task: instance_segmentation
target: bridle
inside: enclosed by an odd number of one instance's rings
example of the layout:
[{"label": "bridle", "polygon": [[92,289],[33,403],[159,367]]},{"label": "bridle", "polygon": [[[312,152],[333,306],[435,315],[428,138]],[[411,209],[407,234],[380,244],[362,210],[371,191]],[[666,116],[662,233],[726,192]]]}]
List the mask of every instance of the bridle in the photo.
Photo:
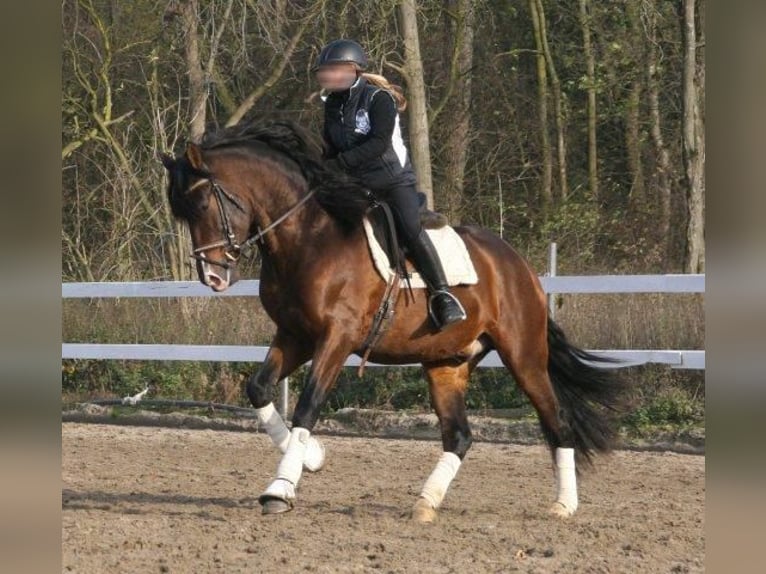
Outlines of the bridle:
[{"label": "bridle", "polygon": [[[248,213],[238,198],[227,191],[210,175],[196,182],[188,189],[187,193],[206,183],[210,184],[218,209],[221,223],[223,238],[218,241],[204,245],[193,250],[190,258],[226,269],[228,281],[231,267],[236,263],[243,249],[255,243],[262,245],[264,236],[274,229],[304,205],[314,194],[314,190],[311,190],[284,214],[274,221],[264,229],[257,228],[257,232],[240,244],[237,239],[231,224],[229,213],[225,206],[225,199],[243,213]],[[226,260],[217,260],[209,258],[205,253],[207,250],[223,247]]]}]

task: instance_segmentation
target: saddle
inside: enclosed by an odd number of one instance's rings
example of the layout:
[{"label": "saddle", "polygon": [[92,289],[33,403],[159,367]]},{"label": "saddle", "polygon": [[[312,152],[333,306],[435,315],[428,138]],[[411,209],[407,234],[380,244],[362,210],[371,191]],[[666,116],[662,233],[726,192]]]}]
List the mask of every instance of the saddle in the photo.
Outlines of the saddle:
[{"label": "saddle", "polygon": [[[371,256],[375,267],[384,281],[388,282],[396,272],[400,275],[404,284],[409,288],[425,288],[426,284],[414,266],[407,259],[407,248],[401,245],[396,236],[396,229],[388,206],[382,202],[378,202],[376,207],[369,211],[363,223]],[[436,250],[449,286],[477,284],[478,279],[474,266],[464,242],[460,235],[448,225],[445,215],[425,209],[425,195],[421,201],[420,216],[422,225],[428,234]]]},{"label": "saddle", "polygon": [[[404,269],[406,257],[406,247],[400,245],[396,235],[395,227],[387,219],[383,202],[379,202],[381,208],[370,210],[367,215],[374,234],[375,239],[385,252],[391,269],[397,269],[400,263]],[[448,226],[448,220],[446,216],[440,213],[427,209],[427,197],[423,192],[417,192],[420,209],[420,221],[423,229],[430,230],[440,229]],[[396,253],[396,246],[400,246]]]},{"label": "saddle", "polygon": [[[399,243],[392,213],[389,207],[385,202],[378,201],[368,212],[363,223],[372,259],[378,272],[386,283],[386,288],[374,317],[371,328],[361,348],[363,354],[358,374],[362,376],[366,362],[373,348],[382,335],[387,331],[393,319],[394,311],[400,288],[405,285],[413,299],[412,288],[425,288],[426,284],[406,258],[406,249]],[[467,284],[474,284],[479,281],[471,260],[462,238],[449,226],[445,216],[427,209],[424,194],[419,193],[420,213],[421,223],[430,235],[438,254],[450,285]]]}]

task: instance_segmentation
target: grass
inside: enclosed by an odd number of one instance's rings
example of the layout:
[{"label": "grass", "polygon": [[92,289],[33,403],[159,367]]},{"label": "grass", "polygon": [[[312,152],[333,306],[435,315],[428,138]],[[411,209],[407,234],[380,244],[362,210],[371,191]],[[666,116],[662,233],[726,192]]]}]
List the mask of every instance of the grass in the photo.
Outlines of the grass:
[{"label": "grass", "polygon": [[[257,298],[202,298],[198,299],[139,299],[63,300],[62,335],[65,342],[153,343],[267,345],[276,331]],[[583,348],[704,349],[704,312],[702,295],[638,294],[634,295],[564,295],[557,298],[556,319],[574,343]],[[186,399],[248,405],[243,389],[249,375],[257,370],[258,364],[161,361],[118,361],[62,360],[62,399],[67,402],[132,395],[151,385],[153,398]],[[704,424],[704,371],[676,371],[659,365],[624,369],[623,373],[635,389],[635,406],[622,423],[631,433],[651,433],[652,429]],[[419,368],[368,368],[363,381],[357,378],[355,369],[344,369],[325,409],[331,411],[346,407],[423,410],[430,409],[427,385]],[[529,406],[505,369],[476,369],[466,399],[469,410],[510,409]],[[291,378],[291,398],[294,403],[307,370],[303,368]]]}]

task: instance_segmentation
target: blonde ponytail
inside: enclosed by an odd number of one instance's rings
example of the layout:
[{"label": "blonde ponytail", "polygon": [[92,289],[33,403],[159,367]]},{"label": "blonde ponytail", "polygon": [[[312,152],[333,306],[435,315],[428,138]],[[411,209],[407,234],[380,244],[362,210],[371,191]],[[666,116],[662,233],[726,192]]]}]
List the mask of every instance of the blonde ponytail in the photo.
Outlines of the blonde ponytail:
[{"label": "blonde ponytail", "polygon": [[365,72],[360,74],[370,83],[389,92],[394,98],[396,102],[398,111],[402,112],[407,108],[407,101],[401,87],[390,83],[384,76]]}]

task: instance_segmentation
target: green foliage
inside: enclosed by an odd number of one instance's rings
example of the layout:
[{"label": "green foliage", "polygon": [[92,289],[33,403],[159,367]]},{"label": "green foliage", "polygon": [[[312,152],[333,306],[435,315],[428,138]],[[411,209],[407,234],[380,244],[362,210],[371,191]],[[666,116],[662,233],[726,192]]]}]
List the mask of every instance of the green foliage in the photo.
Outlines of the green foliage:
[{"label": "green foliage", "polygon": [[597,203],[580,193],[554,207],[549,212],[540,230],[540,235],[546,243],[550,241],[557,241],[562,250],[561,255],[571,254],[571,259],[577,261],[578,265],[587,266],[592,265],[596,259],[598,245],[602,235],[602,222]]},{"label": "green foliage", "polygon": [[704,425],[705,417],[704,374],[700,373],[672,371],[670,369],[654,366],[639,369],[642,383],[634,388],[635,396],[633,407],[622,421],[627,428],[639,434],[646,434],[658,429],[669,428],[687,428]]},{"label": "green foliage", "polygon": [[624,422],[629,425],[637,428],[641,428],[651,425],[688,425],[704,421],[704,403],[681,388],[674,387],[666,390],[656,396],[649,399],[647,403],[638,407],[627,416]]},{"label": "green foliage", "polygon": [[518,408],[529,404],[528,400],[519,388],[508,371],[504,369],[477,369],[473,374],[466,396],[466,407],[473,410]]},{"label": "green foliage", "polygon": [[328,409],[335,410],[346,407],[404,409],[424,410],[430,408],[430,402],[427,383],[420,368],[367,368],[362,379],[358,378],[356,369],[348,368],[343,370],[328,402]]},{"label": "green foliage", "polygon": [[92,398],[120,398],[133,395],[149,387],[151,398],[159,398],[221,402],[232,404],[248,404],[242,389],[247,373],[257,369],[256,365],[170,361],[130,361],[64,360],[62,364],[62,396],[65,402],[85,400]]}]

